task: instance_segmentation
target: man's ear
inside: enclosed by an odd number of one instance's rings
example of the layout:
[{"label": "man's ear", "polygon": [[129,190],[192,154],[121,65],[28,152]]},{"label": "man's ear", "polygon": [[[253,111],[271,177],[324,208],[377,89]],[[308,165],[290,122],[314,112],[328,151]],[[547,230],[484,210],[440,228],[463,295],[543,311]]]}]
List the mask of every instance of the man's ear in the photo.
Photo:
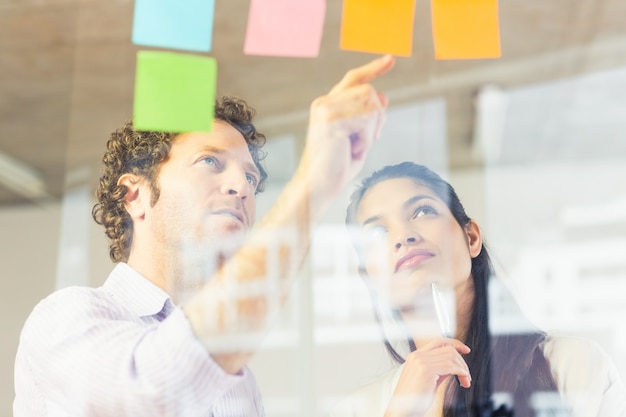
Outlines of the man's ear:
[{"label": "man's ear", "polygon": [[479,254],[482,248],[482,233],[480,228],[478,224],[472,219],[465,228],[470,255],[473,259]]},{"label": "man's ear", "polygon": [[145,216],[146,209],[150,202],[150,188],[143,177],[128,173],[121,176],[118,180],[117,185],[126,187],[126,193],[124,197],[124,205],[126,210],[133,220],[136,219],[143,219]]}]

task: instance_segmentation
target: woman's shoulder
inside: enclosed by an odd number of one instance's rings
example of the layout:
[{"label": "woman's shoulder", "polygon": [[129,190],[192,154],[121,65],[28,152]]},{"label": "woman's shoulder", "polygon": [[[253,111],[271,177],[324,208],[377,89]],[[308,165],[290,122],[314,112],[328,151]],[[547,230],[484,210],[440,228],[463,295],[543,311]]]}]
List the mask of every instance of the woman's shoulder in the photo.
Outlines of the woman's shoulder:
[{"label": "woman's shoulder", "polygon": [[[606,380],[613,369],[613,364],[611,359],[602,347],[594,340],[583,337],[560,334],[555,333],[547,335],[543,348],[544,354],[550,364],[552,371],[560,385],[575,377],[574,381],[583,379]],[[572,380],[568,382],[572,386]]]},{"label": "woman's shoulder", "polygon": [[546,337],[543,347],[543,351],[545,356],[549,361],[553,370],[559,370],[560,367],[565,366],[568,368],[576,363],[576,368],[588,368],[598,370],[608,366],[612,364],[611,359],[603,348],[595,341],[591,339],[583,337],[557,333],[550,333]]},{"label": "woman's shoulder", "polygon": [[403,366],[399,365],[386,372],[371,382],[364,385],[352,392],[337,403],[330,413],[330,417],[365,417],[374,416],[379,417],[383,415],[392,396],[394,389],[402,370]]},{"label": "woman's shoulder", "polygon": [[[556,334],[548,334],[543,348],[544,354],[550,365],[551,370],[560,391],[569,401],[573,406],[575,416],[581,415],[590,416],[603,415],[597,410],[606,410],[607,416],[622,415],[614,414],[614,410],[619,409],[626,413],[626,388],[611,358],[601,346],[595,341],[584,337]],[[583,409],[588,411],[581,413],[575,411]]]}]

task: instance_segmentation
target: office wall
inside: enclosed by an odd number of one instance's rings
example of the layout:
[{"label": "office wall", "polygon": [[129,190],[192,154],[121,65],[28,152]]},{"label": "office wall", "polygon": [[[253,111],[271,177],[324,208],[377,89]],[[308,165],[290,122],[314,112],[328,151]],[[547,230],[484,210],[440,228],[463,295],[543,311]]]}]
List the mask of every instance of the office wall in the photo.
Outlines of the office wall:
[{"label": "office wall", "polygon": [[0,332],[2,340],[0,344],[0,416],[5,417],[12,416],[11,405],[13,397],[13,365],[20,329],[26,317],[36,302],[54,289],[54,274],[57,259],[60,211],[58,204],[44,207],[29,207],[7,208],[0,210],[0,266]]}]

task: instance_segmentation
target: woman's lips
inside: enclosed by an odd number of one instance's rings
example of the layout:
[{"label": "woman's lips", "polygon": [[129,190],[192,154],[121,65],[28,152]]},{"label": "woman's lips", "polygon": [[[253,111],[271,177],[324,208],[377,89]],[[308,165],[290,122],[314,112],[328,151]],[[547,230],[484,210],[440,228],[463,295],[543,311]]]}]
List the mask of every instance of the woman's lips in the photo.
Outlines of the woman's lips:
[{"label": "woman's lips", "polygon": [[410,251],[399,259],[396,263],[394,273],[397,273],[399,270],[408,268],[419,265],[424,261],[433,257],[435,254],[427,250],[415,249]]}]

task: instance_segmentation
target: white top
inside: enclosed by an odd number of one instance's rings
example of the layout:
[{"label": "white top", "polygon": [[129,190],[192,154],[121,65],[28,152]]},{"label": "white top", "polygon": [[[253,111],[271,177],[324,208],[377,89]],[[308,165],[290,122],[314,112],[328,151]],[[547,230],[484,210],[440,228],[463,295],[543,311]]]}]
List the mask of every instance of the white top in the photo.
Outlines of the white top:
[{"label": "white top", "polygon": [[[564,401],[571,410],[572,417],[626,417],[626,388],[612,361],[598,344],[585,338],[549,336],[545,342],[543,351],[550,364],[556,383]],[[396,367],[375,381],[362,387],[341,401],[331,412],[331,417],[383,417],[401,373],[403,365]]]},{"label": "white top", "polygon": [[182,310],[174,305],[168,295],[126,264],[120,263],[114,269],[103,286],[98,288],[72,287],[57,291],[39,303],[28,318],[22,331],[15,364],[15,382],[14,417],[70,416],[74,417],[97,416],[151,416],[217,417],[222,416],[265,416],[260,393],[252,373],[245,367],[239,375],[226,374],[212,359],[200,342],[195,338],[190,325]]}]

